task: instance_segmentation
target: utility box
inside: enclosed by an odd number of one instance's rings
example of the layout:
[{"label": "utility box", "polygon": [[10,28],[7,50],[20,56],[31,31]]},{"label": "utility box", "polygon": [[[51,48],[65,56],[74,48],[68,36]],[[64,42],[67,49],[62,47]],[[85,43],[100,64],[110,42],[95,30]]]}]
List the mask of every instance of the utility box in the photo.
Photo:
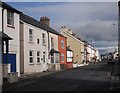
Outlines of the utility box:
[{"label": "utility box", "polygon": [[10,83],[13,83],[18,82],[18,72],[10,72],[12,73],[8,73],[7,81]]}]

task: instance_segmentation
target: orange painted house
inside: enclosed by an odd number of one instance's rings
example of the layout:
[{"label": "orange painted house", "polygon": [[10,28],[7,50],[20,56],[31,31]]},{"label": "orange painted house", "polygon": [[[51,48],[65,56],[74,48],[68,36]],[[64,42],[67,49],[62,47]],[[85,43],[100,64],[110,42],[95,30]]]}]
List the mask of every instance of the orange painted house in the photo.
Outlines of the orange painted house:
[{"label": "orange painted house", "polygon": [[66,67],[67,60],[66,57],[67,59],[67,54],[66,49],[67,43],[66,42],[67,38],[61,35],[58,35],[58,50],[60,53],[60,67],[61,69],[65,69]]}]

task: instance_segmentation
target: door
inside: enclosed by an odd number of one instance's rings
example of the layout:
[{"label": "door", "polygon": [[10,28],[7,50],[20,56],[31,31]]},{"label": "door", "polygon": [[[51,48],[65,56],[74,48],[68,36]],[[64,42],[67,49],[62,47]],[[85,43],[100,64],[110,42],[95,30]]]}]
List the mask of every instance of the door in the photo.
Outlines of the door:
[{"label": "door", "polygon": [[46,71],[47,70],[46,57],[46,52],[43,52],[43,71]]},{"label": "door", "polygon": [[[16,72],[16,54],[9,54],[9,59],[8,63],[12,64],[11,65],[11,72]],[[6,63],[6,54],[4,54],[4,63]]]}]

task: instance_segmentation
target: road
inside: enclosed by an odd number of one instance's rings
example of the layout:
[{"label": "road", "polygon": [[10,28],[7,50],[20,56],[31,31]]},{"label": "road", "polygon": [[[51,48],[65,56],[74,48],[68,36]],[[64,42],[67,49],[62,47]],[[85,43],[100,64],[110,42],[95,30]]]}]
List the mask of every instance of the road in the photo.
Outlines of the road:
[{"label": "road", "polygon": [[84,66],[76,68],[70,70],[66,70],[61,72],[56,73],[42,77],[39,78],[33,81],[28,81],[31,82],[27,84],[22,86],[16,86],[16,87],[9,90],[5,89],[2,90],[5,91],[36,91],[109,91],[111,90],[111,86],[110,79],[111,81],[110,75],[112,71],[113,67],[113,65],[111,64],[108,65],[108,64],[104,62],[100,62],[100,63],[93,64],[86,66]]}]

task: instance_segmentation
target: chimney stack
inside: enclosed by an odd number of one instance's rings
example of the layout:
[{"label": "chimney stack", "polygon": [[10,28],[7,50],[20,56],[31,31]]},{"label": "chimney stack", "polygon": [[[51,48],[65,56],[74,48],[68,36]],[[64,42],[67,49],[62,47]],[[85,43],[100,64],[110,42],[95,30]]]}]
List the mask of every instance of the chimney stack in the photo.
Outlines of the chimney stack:
[{"label": "chimney stack", "polygon": [[43,16],[40,18],[40,22],[47,25],[48,26],[50,26],[50,21],[49,17]]}]

